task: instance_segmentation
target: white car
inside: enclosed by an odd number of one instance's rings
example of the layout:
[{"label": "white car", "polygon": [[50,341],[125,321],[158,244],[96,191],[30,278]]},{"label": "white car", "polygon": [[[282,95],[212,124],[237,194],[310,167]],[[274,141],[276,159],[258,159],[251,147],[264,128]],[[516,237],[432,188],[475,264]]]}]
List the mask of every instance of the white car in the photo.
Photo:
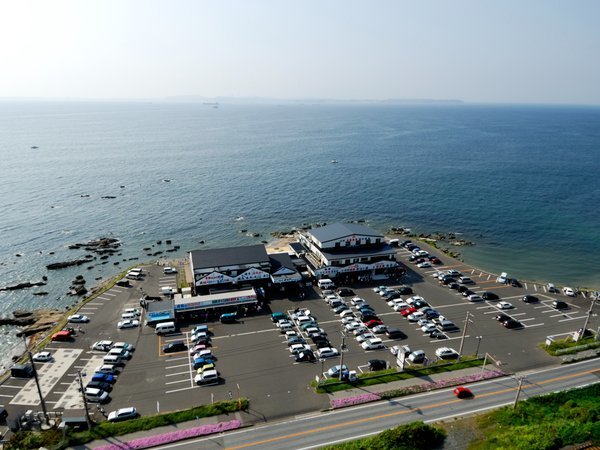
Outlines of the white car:
[{"label": "white car", "polygon": [[109,394],[105,391],[95,388],[85,388],[84,393],[87,401],[92,402],[102,403],[107,401]]},{"label": "white car", "polygon": [[135,347],[131,344],[129,344],[125,342],[115,342],[112,346],[112,348],[120,348],[129,351],[130,353],[134,351],[135,351]]},{"label": "white car", "polygon": [[189,350],[189,354],[192,355],[193,355],[202,351],[206,349],[206,345],[204,344],[199,344],[194,346]]},{"label": "white car", "polygon": [[390,288],[386,288],[384,289],[379,291],[379,295],[382,297],[384,297],[388,291],[389,292],[390,292],[394,290],[395,289]]},{"label": "white car", "polygon": [[417,265],[418,268],[430,268],[432,267],[430,262],[425,261],[418,264]]},{"label": "white car", "polygon": [[296,355],[302,352],[309,350],[311,350],[311,347],[307,344],[294,344],[289,347],[290,354]]},{"label": "white car", "polygon": [[394,311],[399,312],[410,307],[407,303],[402,301],[397,303],[393,306]]},{"label": "white car", "polygon": [[138,308],[128,308],[123,311],[123,314],[132,314],[139,317],[140,315],[141,317],[141,310]]},{"label": "white car", "polygon": [[437,326],[431,323],[430,323],[422,326],[421,327],[421,331],[424,333],[428,334],[432,332],[437,330]]},{"label": "white car", "polygon": [[403,352],[405,356],[411,353],[411,350],[409,346],[405,345],[399,346],[400,345],[395,345],[390,348],[390,352],[394,355],[399,355],[397,354]]},{"label": "white car", "polygon": [[33,360],[37,362],[47,362],[52,360],[53,358],[52,353],[47,351],[43,351],[37,353],[33,355]]},{"label": "white car", "polygon": [[500,309],[509,309],[513,308],[513,305],[510,303],[505,301],[501,301],[497,304]]},{"label": "white car", "polygon": [[426,317],[426,316],[423,312],[419,311],[417,311],[407,316],[408,321],[412,322],[416,322],[421,319]]},{"label": "white car", "polygon": [[359,336],[365,333],[368,333],[369,331],[368,327],[362,326],[356,329],[352,332],[354,336]]},{"label": "white car", "polygon": [[116,422],[124,420],[132,419],[138,417],[138,413],[135,407],[128,407],[126,408],[122,408],[115,411],[109,412],[107,420],[110,422]]},{"label": "white car", "polygon": [[435,353],[438,358],[443,359],[449,359],[456,358],[460,355],[454,349],[447,347],[441,347],[437,349],[436,349]]},{"label": "white car", "polygon": [[469,295],[467,298],[469,302],[476,302],[483,301],[483,298],[480,296],[476,294],[471,294],[473,295]]},{"label": "white car", "polygon": [[357,336],[356,339],[358,343],[362,343],[367,340],[372,339],[376,339],[376,337],[373,333],[369,332],[368,332]]},{"label": "white car", "polygon": [[68,322],[71,323],[85,323],[89,322],[90,319],[87,316],[79,314],[75,314],[68,317]]},{"label": "white car", "polygon": [[355,306],[356,306],[359,304],[367,303],[365,302],[367,301],[360,297],[355,297],[351,299],[351,304]]},{"label": "white car", "polygon": [[354,314],[350,315],[348,315],[342,318],[341,322],[345,325],[350,323],[358,321],[358,320]]},{"label": "white car", "polygon": [[353,331],[358,328],[362,326],[363,325],[359,322],[355,321],[354,322],[346,323],[344,327],[346,331]]},{"label": "white car", "polygon": [[417,325],[420,326],[426,325],[433,322],[430,320],[426,318],[422,318],[417,321]]},{"label": "white car", "polygon": [[371,331],[376,334],[381,334],[386,332],[387,330],[387,326],[382,324],[381,325],[377,325],[374,327],[373,327]]},{"label": "white car", "polygon": [[562,290],[564,295],[571,297],[575,297],[575,291],[570,287],[563,287],[563,289]]},{"label": "white car", "polygon": [[388,301],[387,300],[387,305],[391,307],[394,307],[396,304],[401,303],[405,303],[403,299],[399,298],[395,298],[397,299],[392,299]]},{"label": "white car", "polygon": [[452,269],[446,271],[446,275],[448,275],[452,277],[457,277],[461,276],[461,273],[459,271]]},{"label": "white car", "polygon": [[120,329],[135,328],[139,326],[139,320],[135,319],[129,319],[127,320],[123,320],[118,322],[117,327]]},{"label": "white car", "polygon": [[218,384],[219,382],[219,375],[218,371],[214,369],[210,369],[200,374],[197,374],[194,378],[194,382],[199,385],[203,385]]},{"label": "white car", "polygon": [[412,296],[406,300],[406,302],[408,305],[412,305],[416,302],[419,301],[423,302],[426,300],[422,297],[420,296]]},{"label": "white car", "polygon": [[320,359],[329,358],[339,356],[339,353],[337,349],[330,347],[325,347],[318,350],[317,354]]},{"label": "white car", "polygon": [[163,273],[166,274],[175,274],[177,273],[177,269],[173,267],[166,267],[163,269]]},{"label": "white car", "polygon": [[388,287],[386,286],[380,286],[373,288],[373,292],[378,293],[382,290],[388,289]]},{"label": "white car", "polygon": [[385,348],[385,347],[381,339],[377,338],[372,338],[374,339],[368,339],[361,343],[361,347],[366,350],[375,350]]},{"label": "white car", "polygon": [[107,340],[101,340],[103,341],[98,341],[93,344],[92,347],[93,350],[108,352],[113,346],[113,341]]}]

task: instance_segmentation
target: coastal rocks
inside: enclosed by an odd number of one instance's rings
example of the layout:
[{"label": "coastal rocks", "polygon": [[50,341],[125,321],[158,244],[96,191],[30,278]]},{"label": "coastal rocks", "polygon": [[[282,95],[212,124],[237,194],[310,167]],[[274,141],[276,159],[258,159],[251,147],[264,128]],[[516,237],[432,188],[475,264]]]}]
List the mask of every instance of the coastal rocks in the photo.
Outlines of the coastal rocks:
[{"label": "coastal rocks", "polygon": [[58,310],[44,309],[31,311],[13,311],[13,317],[9,318],[0,319],[0,324],[5,325],[12,325],[26,328],[17,333],[17,337],[28,336],[51,329],[55,324],[57,322],[62,319],[64,313]]},{"label": "coastal rocks", "polygon": [[33,287],[38,286],[42,286],[46,285],[46,280],[44,280],[40,282],[25,282],[19,283],[15,285],[11,285],[0,288],[0,291],[7,291],[24,289]]},{"label": "coastal rocks", "polygon": [[116,199],[116,196],[103,196],[100,198],[105,199]]},{"label": "coastal rocks", "polygon": [[37,296],[45,296],[49,294],[48,292],[44,291],[39,291],[41,292],[36,292],[32,293],[32,295]]},{"label": "coastal rocks", "polygon": [[73,266],[78,266],[89,262],[91,260],[89,259],[80,259],[76,260],[66,261],[56,263],[52,263],[45,266],[49,270],[55,270]]}]

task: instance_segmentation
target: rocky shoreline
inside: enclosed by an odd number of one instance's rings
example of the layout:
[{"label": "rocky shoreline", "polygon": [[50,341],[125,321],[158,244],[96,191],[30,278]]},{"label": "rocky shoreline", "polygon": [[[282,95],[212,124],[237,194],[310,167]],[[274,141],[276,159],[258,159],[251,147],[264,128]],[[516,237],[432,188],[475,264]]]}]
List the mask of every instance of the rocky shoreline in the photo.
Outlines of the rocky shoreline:
[{"label": "rocky shoreline", "polygon": [[21,331],[17,332],[16,337],[29,336],[52,329],[64,316],[64,311],[52,309],[40,309],[32,311],[17,310],[13,312],[11,317],[0,318],[0,326],[5,325],[17,326],[23,328]]}]

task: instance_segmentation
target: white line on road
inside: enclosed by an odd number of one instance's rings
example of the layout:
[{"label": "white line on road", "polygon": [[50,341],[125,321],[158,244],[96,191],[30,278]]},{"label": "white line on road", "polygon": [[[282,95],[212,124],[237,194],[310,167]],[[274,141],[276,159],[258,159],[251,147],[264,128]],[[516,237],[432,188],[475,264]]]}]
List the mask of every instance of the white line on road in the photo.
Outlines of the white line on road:
[{"label": "white line on road", "polygon": [[174,381],[164,383],[166,384],[164,385],[168,385],[180,383],[184,383],[188,381],[187,377],[186,379]]},{"label": "white line on road", "polygon": [[164,368],[166,369],[170,369],[182,367],[187,367],[190,365],[188,364],[179,364],[181,365],[168,366]]},{"label": "white line on road", "polygon": [[539,324],[526,325],[524,326],[528,328],[533,327],[542,326],[545,324],[543,323],[537,323]]},{"label": "white line on road", "polygon": [[3,385],[2,386],[2,387],[11,388],[17,389],[21,389],[21,386],[4,385]]},{"label": "white line on road", "polygon": [[191,387],[183,388],[182,389],[170,390],[165,392],[166,394],[178,392],[187,390],[194,389],[197,387],[195,386]]},{"label": "white line on road", "polygon": [[469,305],[469,303],[458,303],[456,304],[445,305],[437,306],[436,309],[438,309],[447,307],[462,306]]},{"label": "white line on road", "polygon": [[114,296],[118,295],[110,292],[106,292],[102,294],[105,295],[112,297],[116,297]]},{"label": "white line on road", "polygon": [[561,322],[573,320],[583,319],[587,316],[581,316],[579,317],[574,317],[565,319],[561,319],[557,322]]},{"label": "white line on road", "polygon": [[186,372],[181,372],[169,374],[164,375],[166,376],[166,377],[182,375],[187,374],[185,375],[189,374],[189,371],[184,371]]}]

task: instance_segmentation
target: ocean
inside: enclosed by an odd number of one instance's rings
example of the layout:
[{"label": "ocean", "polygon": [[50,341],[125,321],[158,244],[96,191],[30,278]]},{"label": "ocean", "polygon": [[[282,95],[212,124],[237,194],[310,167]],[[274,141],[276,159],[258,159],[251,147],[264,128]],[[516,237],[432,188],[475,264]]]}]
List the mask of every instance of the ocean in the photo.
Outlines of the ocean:
[{"label": "ocean", "polygon": [[[49,277],[46,287],[0,292],[0,314],[7,314],[16,309],[65,308],[78,300],[65,294],[74,276],[83,274],[89,287],[135,262],[155,260],[148,253],[165,250],[166,238],[181,249],[162,256],[183,257],[187,251],[202,248],[250,244],[270,239],[270,232],[316,223],[361,220],[383,233],[392,226],[404,226],[418,232],[454,232],[477,245],[459,248],[466,262],[494,273],[505,271],[518,278],[600,289],[600,107],[555,106],[469,105],[314,104],[250,105],[222,104],[217,108],[201,104],[149,102],[1,102],[0,107],[0,237],[0,287]],[[45,267],[49,263],[82,258],[86,251],[67,249],[68,245],[101,237],[113,237],[121,240],[120,254],[101,262],[49,272]],[[11,329],[4,327],[0,351],[20,344]],[[31,293],[44,290],[49,295],[35,297]]]}]

